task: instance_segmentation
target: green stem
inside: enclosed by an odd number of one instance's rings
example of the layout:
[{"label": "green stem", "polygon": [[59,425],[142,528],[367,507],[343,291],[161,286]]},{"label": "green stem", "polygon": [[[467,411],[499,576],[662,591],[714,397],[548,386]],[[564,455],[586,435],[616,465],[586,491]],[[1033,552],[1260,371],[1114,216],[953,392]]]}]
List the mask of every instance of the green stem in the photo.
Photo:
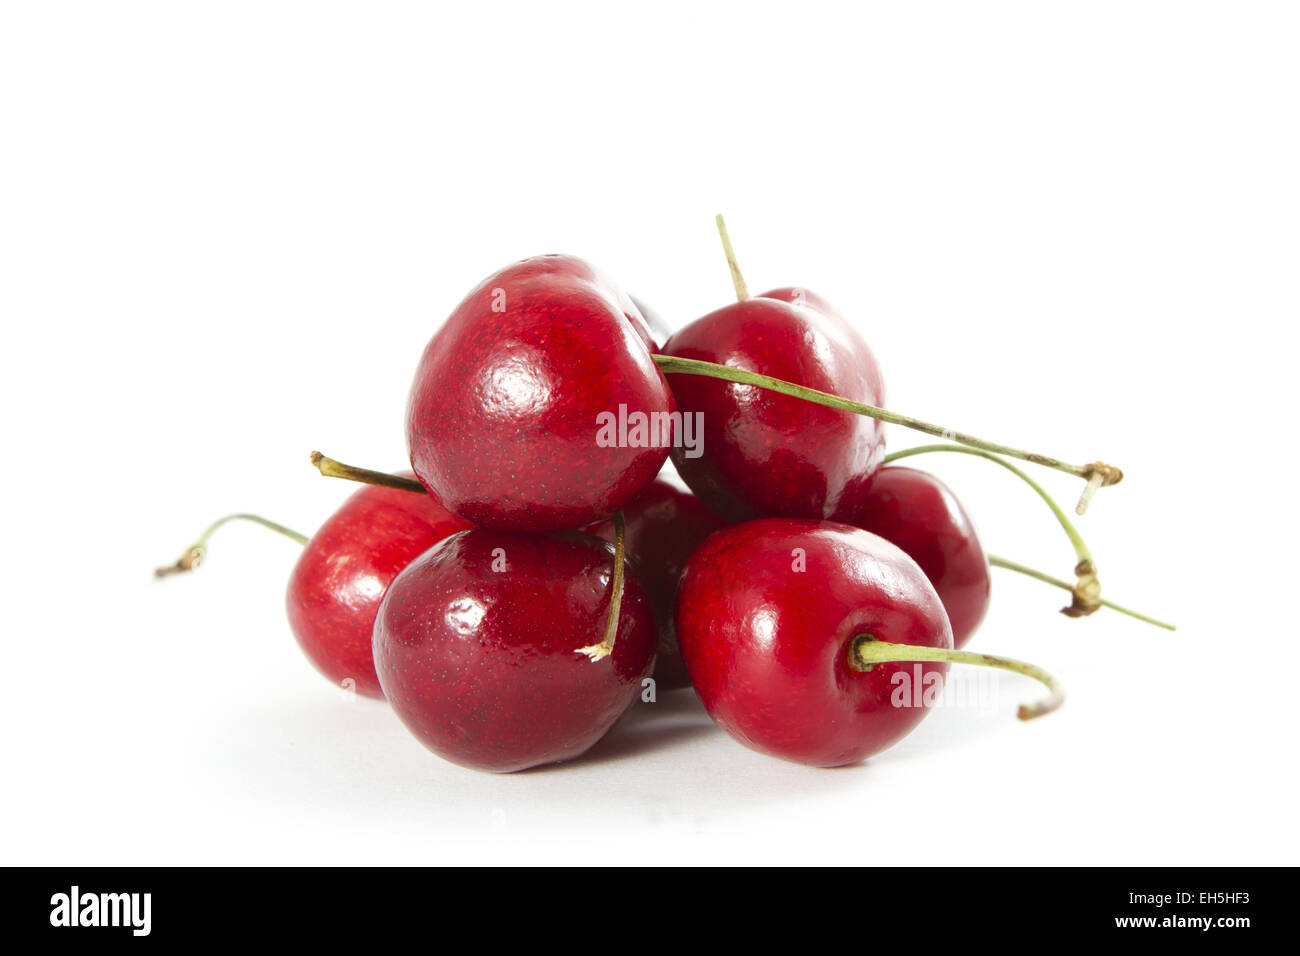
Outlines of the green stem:
[{"label": "green stem", "polygon": [[422,494],[427,493],[423,485],[417,480],[398,475],[394,475],[348,465],[337,461],[324,455],[318,451],[312,451],[310,457],[312,463],[322,475]]},{"label": "green stem", "polygon": [[1033,678],[1046,686],[1050,692],[1050,696],[1033,704],[1021,705],[1018,710],[1018,719],[1027,720],[1042,716],[1059,708],[1063,704],[1065,697],[1063,686],[1055,677],[1033,664],[1009,658],[953,649],[904,644],[881,642],[868,633],[855,636],[849,651],[849,666],[855,670],[868,671],[876,664],[890,662],[944,662],[996,668]]},{"label": "green stem", "polygon": [[652,358],[664,373],[701,375],[735,383],[759,387],[833,408],[866,416],[884,422],[899,425],[986,451],[1019,459],[1067,473],[1102,486],[1118,483],[1123,478],[1120,470],[1102,462],[1083,465],[1070,464],[1057,459],[1009,446],[988,441],[881,408],[746,370],[700,360],[656,353]]},{"label": "green stem", "polygon": [[[1037,570],[990,553],[987,558],[990,565],[1019,573],[1071,592],[1074,587],[1067,582]],[[1105,599],[1101,599],[1100,604],[1131,617],[1170,631],[1177,630],[1174,625],[1143,614]]]},{"label": "green stem", "polygon": [[735,253],[728,233],[723,215],[719,212],[715,219],[717,227],[731,275],[737,298],[741,303],[750,297],[747,285],[741,273]]},{"label": "green stem", "polygon": [[622,511],[617,511],[614,516],[615,539],[614,544],[614,564],[612,576],[610,601],[603,638],[600,643],[580,648],[575,652],[586,654],[593,663],[611,655],[616,641],[625,583],[624,565],[625,561],[625,523]]},{"label": "green stem", "polygon": [[295,541],[300,545],[306,545],[309,540],[306,536],[278,523],[254,514],[238,513],[224,516],[211,524],[188,550],[172,565],[155,569],[155,576],[160,578],[193,570],[199,566],[205,555],[208,540],[213,533],[228,522],[238,520],[252,522]]}]

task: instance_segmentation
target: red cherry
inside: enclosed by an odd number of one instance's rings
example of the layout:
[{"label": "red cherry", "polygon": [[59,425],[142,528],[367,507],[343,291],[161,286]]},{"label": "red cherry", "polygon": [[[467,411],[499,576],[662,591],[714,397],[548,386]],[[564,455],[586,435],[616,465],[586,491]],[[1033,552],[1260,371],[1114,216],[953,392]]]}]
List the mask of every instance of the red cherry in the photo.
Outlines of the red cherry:
[{"label": "red cherry", "polygon": [[964,646],[983,619],[989,606],[991,581],[988,562],[973,525],[954,493],[941,481],[927,472],[900,466],[881,467],[864,498],[842,512],[839,520],[872,532],[897,545],[919,565],[939,595],[951,623],[955,647]]},{"label": "red cherry", "polygon": [[1051,697],[1019,709],[1020,719],[1030,719],[1054,711],[1065,699],[1059,683],[1042,669],[1017,660],[951,649],[951,629],[939,597],[919,566],[896,546],[874,534],[842,524],[801,519],[765,519],[725,528],[709,537],[690,558],[678,591],[677,632],[683,658],[702,702],[714,720],[745,745],[765,753],[821,767],[856,762],[886,748],[911,731],[938,697],[948,662],[1003,669],[1034,678],[1051,689]]},{"label": "red cherry", "polygon": [[[703,453],[692,459],[685,448],[673,448],[673,462],[683,479],[711,510],[731,522],[770,516],[825,518],[834,516],[843,499],[863,490],[883,457],[883,424],[877,420],[750,385],[670,372],[669,379],[681,414],[703,413]],[[664,355],[710,362],[755,372],[873,406],[884,405],[883,379],[875,359],[861,336],[819,296],[785,287],[726,306],[678,330],[664,345]]]},{"label": "red cherry", "polygon": [[[889,643],[952,648],[951,630],[940,599],[920,568],[899,548],[873,534],[841,524],[798,519],[765,519],[729,527],[712,535],[690,558],[678,591],[677,634],[684,660],[699,696],[712,718],[741,742],[758,751],[819,767],[854,763],[887,748],[907,734],[926,715],[925,693],[940,690],[947,664],[881,664],[866,672],[852,667],[850,652],[861,634]],[[917,684],[906,696],[906,706],[893,706],[896,673]]]},{"label": "red cherry", "polygon": [[543,256],[518,262],[485,279],[464,299],[430,341],[419,364],[408,405],[407,432],[413,469],[423,484],[453,512],[479,526],[510,530],[542,531],[578,528],[612,514],[655,478],[667,455],[666,442],[638,447],[621,440],[608,448],[598,442],[601,415],[658,417],[665,425],[674,405],[668,385],[652,359],[653,342],[638,311],[629,298],[582,260],[567,256]]},{"label": "red cherry", "polygon": [[434,497],[368,485],[350,496],[308,541],[290,577],[286,600],[290,625],[302,649],[317,668],[335,684],[352,679],[357,692],[377,699],[383,696],[372,658],[371,638],[376,615],[385,592],[398,573],[416,557],[450,535],[471,526],[450,513]]},{"label": "red cherry", "polygon": [[470,527],[425,493],[412,477],[378,474],[401,489],[411,485],[419,494],[373,483],[352,495],[311,538],[255,514],[233,514],[214,521],[176,563],[155,570],[157,578],[195,570],[205,559],[208,540],[215,531],[230,521],[250,521],[293,540],[305,548],[290,577],[286,598],[290,626],[305,654],[326,677],[337,683],[353,680],[352,688],[365,696],[383,698],[371,655],[371,632],[385,589],[410,560],[449,535]]},{"label": "red cherry", "polygon": [[402,721],[430,750],[455,763],[482,770],[508,772],[579,756],[600,738],[635,699],[653,666],[656,632],[647,596],[632,574],[627,576],[611,655],[593,661],[583,651],[600,641],[609,611],[613,549],[587,534],[527,535],[476,529],[457,534],[413,561],[388,588],[373,631],[375,663],[386,697]]},{"label": "red cherry", "polygon": [[[690,679],[677,646],[674,620],[677,585],[689,557],[704,539],[724,524],[693,495],[661,479],[657,479],[623,509],[626,525],[625,544],[628,561],[638,572],[655,612],[659,635],[657,660],[653,676],[659,689],[670,690],[689,686]],[[612,543],[615,535],[613,521],[605,521],[586,530]]]},{"label": "red cherry", "polygon": [[[679,472],[708,505],[729,521],[763,514],[835,518],[843,502],[863,493],[880,461],[881,426],[869,427],[821,411],[811,412],[777,398],[772,394],[796,398],[834,411],[848,413],[946,438],[967,449],[1022,459],[1083,478],[1087,482],[1075,511],[1082,515],[1098,489],[1122,481],[1123,471],[1101,461],[1081,465],[981,438],[892,411],[851,392],[884,392],[878,367],[859,337],[825,301],[801,289],[779,289],[751,301],[721,216],[716,219],[739,303],[706,316],[674,335],[653,360],[672,380],[683,416],[700,413],[711,450],[691,464],[695,443],[673,452]],[[866,462],[853,473],[845,473],[844,463],[856,457]],[[784,365],[795,382],[770,373]],[[773,305],[776,301],[798,310],[798,317]],[[833,392],[836,377],[844,377],[848,387]],[[726,386],[695,381],[697,377],[731,383]],[[802,429],[805,420],[817,427]]]}]

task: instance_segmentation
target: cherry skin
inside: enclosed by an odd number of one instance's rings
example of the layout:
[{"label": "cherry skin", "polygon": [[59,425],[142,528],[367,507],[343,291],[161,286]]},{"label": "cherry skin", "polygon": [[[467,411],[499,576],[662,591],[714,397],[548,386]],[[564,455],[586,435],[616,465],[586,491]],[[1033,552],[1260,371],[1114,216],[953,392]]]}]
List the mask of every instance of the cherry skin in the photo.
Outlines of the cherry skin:
[{"label": "cherry skin", "polygon": [[[730,523],[762,517],[835,518],[841,500],[864,491],[883,456],[883,425],[879,421],[759,388],[696,375],[670,374],[669,379],[681,413],[703,412],[703,454],[693,459],[676,447],[671,454],[679,474],[709,508]],[[879,366],[862,337],[825,300],[803,289],[782,288],[728,305],[693,322],[668,338],[663,354],[733,366],[878,406],[884,405],[884,388]]]},{"label": "cherry skin", "polygon": [[378,699],[383,696],[373,662],[371,639],[375,619],[386,589],[410,561],[443,539],[470,526],[450,513],[431,496],[369,485],[351,495],[308,541],[290,576],[286,600],[290,626],[304,652],[321,673],[337,684],[351,678],[357,693]]},{"label": "cherry skin", "polygon": [[420,361],[408,402],[407,433],[413,470],[425,487],[454,513],[479,526],[504,530],[547,531],[579,528],[612,514],[653,480],[667,457],[666,441],[657,447],[606,447],[598,442],[600,415],[668,415],[674,408],[672,393],[652,358],[653,340],[633,301],[582,260],[566,256],[542,256],[518,262],[485,279],[460,303],[430,341]]},{"label": "cherry skin", "polygon": [[989,564],[972,522],[954,494],[942,481],[927,472],[900,466],[889,466],[879,469],[866,495],[842,513],[842,521],[880,535],[905,551],[921,567],[940,596],[950,620],[955,648],[965,645],[984,618],[989,606],[991,582]]},{"label": "cherry skin", "polygon": [[887,642],[951,649],[951,630],[940,599],[920,568],[899,548],[878,536],[843,524],[802,519],[764,519],[728,527],[710,536],[690,558],[678,590],[677,633],[681,651],[698,695],[712,718],[735,738],[755,750],[805,764],[827,767],[854,763],[890,747],[917,725],[941,687],[947,664],[882,663],[863,671],[850,666],[850,653],[859,635]]},{"label": "cherry skin", "polygon": [[478,529],[458,533],[413,561],[389,587],[374,627],[375,665],[386,696],[400,719],[430,750],[459,765],[487,771],[508,772],[577,757],[602,737],[639,694],[643,680],[653,669],[656,633],[650,602],[634,574],[627,574],[612,654],[595,661],[577,650],[600,642],[609,612],[613,549],[598,538],[577,532],[552,535],[529,535]]},{"label": "cherry skin", "polygon": [[[661,479],[657,479],[623,509],[625,520],[625,545],[628,562],[637,569],[655,613],[659,636],[657,660],[653,676],[659,689],[671,690],[690,686],[690,680],[678,649],[674,622],[677,586],[690,554],[711,534],[724,524],[693,495]],[[612,543],[614,537],[613,521],[605,521],[586,530]]]}]

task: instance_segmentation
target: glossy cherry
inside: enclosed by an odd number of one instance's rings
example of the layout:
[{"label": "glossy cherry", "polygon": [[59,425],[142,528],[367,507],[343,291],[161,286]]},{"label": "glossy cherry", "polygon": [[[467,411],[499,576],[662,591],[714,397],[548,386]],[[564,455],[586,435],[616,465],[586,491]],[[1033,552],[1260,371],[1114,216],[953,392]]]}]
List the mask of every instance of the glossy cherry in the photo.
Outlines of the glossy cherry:
[{"label": "glossy cherry", "polygon": [[[703,413],[703,454],[692,459],[680,448],[672,452],[678,473],[707,506],[729,522],[775,516],[822,518],[835,516],[843,498],[864,491],[883,455],[883,424],[874,419],[752,386],[702,376],[670,373],[668,377],[681,413]],[[879,366],[863,338],[826,301],[806,290],[783,288],[725,306],[677,331],[664,345],[664,355],[710,362],[755,372],[873,406],[884,405],[884,385]]]},{"label": "glossy cherry", "polygon": [[988,610],[991,586],[989,564],[970,518],[948,486],[928,472],[900,466],[885,466],[878,471],[866,494],[841,512],[840,520],[880,535],[906,552],[922,569],[942,600],[952,627],[954,647],[962,647],[978,627]]},{"label": "glossy cherry", "polygon": [[[659,689],[668,690],[689,686],[690,680],[679,652],[675,635],[675,610],[677,586],[690,554],[711,534],[724,525],[696,496],[661,479],[657,479],[623,508],[626,526],[625,539],[628,562],[637,570],[654,609],[659,635],[657,660],[653,676]],[[606,521],[588,528],[590,532],[612,542],[614,538],[613,521]]]},{"label": "glossy cherry", "polygon": [[869,532],[836,523],[796,519],[764,519],[733,526],[713,534],[690,558],[678,591],[677,633],[681,651],[697,692],[712,718],[739,741],[761,752],[816,766],[833,766],[857,762],[888,747],[907,734],[927,714],[925,705],[892,706],[895,677],[919,681],[921,688],[941,687],[947,664],[881,664],[867,673],[850,667],[850,651],[858,635],[869,634],[885,642],[952,648],[951,630],[940,599],[920,568],[899,548]]},{"label": "glossy cherry", "polygon": [[994,667],[1033,677],[1052,689],[1049,699],[1019,708],[1021,720],[1056,710],[1064,699],[1059,683],[1040,668],[1016,660],[952,649],[951,627],[938,595],[920,567],[899,548],[875,534],[840,523],[797,519],[763,519],[726,528],[710,536],[691,556],[678,589],[677,633],[682,655],[700,699],[715,721],[741,742],[758,751],[814,766],[834,766],[857,762],[892,745],[914,728],[938,698],[948,662]]},{"label": "glossy cherry", "polygon": [[460,303],[430,341],[420,361],[408,402],[407,433],[413,470],[425,487],[454,513],[479,526],[510,530],[543,531],[579,528],[612,514],[652,481],[668,455],[666,444],[633,446],[631,442],[606,446],[598,442],[599,415],[666,416],[674,409],[672,394],[652,358],[654,342],[635,304],[589,264],[575,257],[552,255],[517,262],[484,280]]},{"label": "glossy cherry", "polygon": [[[231,521],[250,521],[298,542],[304,548],[291,574],[286,596],[288,619],[298,643],[317,669],[332,681],[369,697],[382,698],[371,650],[371,636],[379,605],[389,584],[412,559],[446,537],[471,526],[429,496],[372,484],[351,495],[311,538],[255,514],[231,514],[213,523],[178,561],[154,572],[159,578],[196,569],[205,558],[208,538],[217,530]],[[402,475],[386,477],[405,482],[412,480]]]},{"label": "glossy cherry", "polygon": [[609,612],[613,549],[603,541],[582,533],[532,535],[477,529],[459,533],[414,560],[388,588],[373,631],[375,663],[384,693],[401,720],[430,750],[455,763],[481,770],[508,772],[579,756],[599,739],[636,698],[653,667],[656,635],[651,606],[634,573],[626,576],[612,654],[593,661],[582,650],[600,641]]},{"label": "glossy cherry", "polygon": [[[860,337],[823,299],[800,288],[779,289],[751,299],[732,249],[721,214],[717,223],[739,302],[702,318],[673,335],[654,361],[671,379],[683,416],[693,413],[704,417],[708,449],[694,460],[684,447],[673,454],[679,471],[704,502],[727,520],[742,520],[763,514],[835,518],[844,501],[863,492],[881,458],[883,422],[946,438],[964,447],[1028,461],[1083,478],[1087,482],[1076,509],[1081,515],[1098,489],[1122,481],[1122,470],[1105,463],[1075,464],[931,423],[881,407],[883,385],[878,367]],[[786,401],[788,397],[816,405],[819,412]],[[850,421],[849,414],[871,419],[872,425]]]},{"label": "glossy cherry", "polygon": [[383,697],[374,664],[370,640],[380,604],[392,581],[413,559],[448,536],[468,528],[470,524],[450,513],[434,497],[369,485],[350,496],[308,541],[290,576],[286,602],[290,626],[304,652],[317,668],[335,684],[351,679],[357,692],[370,697]]}]

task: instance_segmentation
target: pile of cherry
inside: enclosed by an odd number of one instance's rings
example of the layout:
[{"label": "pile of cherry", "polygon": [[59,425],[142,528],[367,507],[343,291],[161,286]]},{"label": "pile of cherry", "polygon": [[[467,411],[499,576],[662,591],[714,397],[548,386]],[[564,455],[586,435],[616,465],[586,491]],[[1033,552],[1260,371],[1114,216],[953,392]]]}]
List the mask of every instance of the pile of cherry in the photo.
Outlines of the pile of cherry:
[{"label": "pile of cherry", "polygon": [[[553,254],[518,262],[487,278],[471,291],[434,335],[419,363],[406,414],[412,476],[377,473],[312,454],[322,474],[366,482],[310,539],[256,515],[231,515],[216,522],[166,574],[197,567],[212,531],[233,518],[256,521],[305,545],[287,587],[289,623],[305,653],[325,676],[364,695],[385,698],[408,728],[433,752],[467,767],[504,772],[577,757],[602,737],[637,698],[692,685],[710,716],[741,743],[764,753],[823,767],[859,761],[901,740],[934,705],[950,663],[992,666],[1039,679],[1051,695],[1019,710],[1022,719],[1048,713],[1064,699],[1057,680],[1029,663],[962,650],[988,609],[991,565],[1020,571],[1071,592],[1067,615],[1084,616],[1104,605],[1168,628],[1102,599],[1093,557],[1064,511],[1012,458],[1052,468],[1086,480],[1079,515],[1098,488],[1121,480],[1119,470],[1100,462],[1076,466],[886,412],[880,367],[857,331],[820,297],[795,287],[749,296],[720,217],[718,222],[739,299],[666,337],[656,317],[582,260]],[[959,500],[937,478],[894,461],[937,451],[977,455],[1021,478],[1048,506],[1075,549],[1074,581],[1061,580],[985,553]],[[884,424],[898,424],[948,440],[885,455]],[[689,493],[658,477],[669,455]]]}]

